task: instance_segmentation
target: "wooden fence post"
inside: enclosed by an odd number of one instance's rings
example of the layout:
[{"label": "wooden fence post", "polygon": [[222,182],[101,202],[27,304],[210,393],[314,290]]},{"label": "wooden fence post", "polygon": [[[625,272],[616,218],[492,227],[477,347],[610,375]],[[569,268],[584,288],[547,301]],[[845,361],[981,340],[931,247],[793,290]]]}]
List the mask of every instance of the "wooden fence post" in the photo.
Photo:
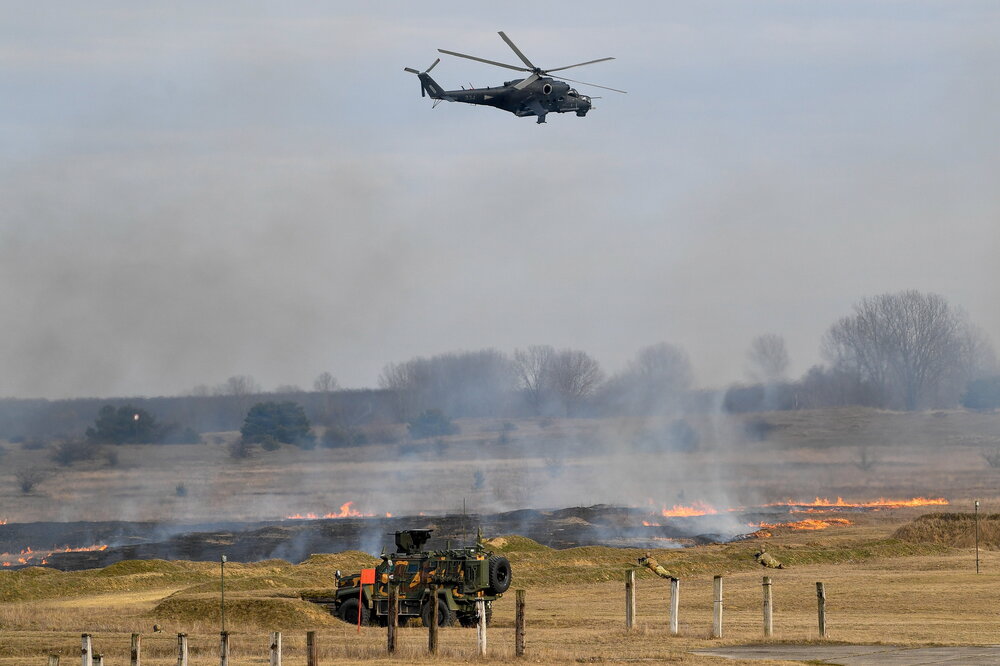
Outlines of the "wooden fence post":
[{"label": "wooden fence post", "polygon": [[141,666],[141,635],[137,633],[131,633],[130,658],[130,666]]},{"label": "wooden fence post", "polygon": [[189,653],[188,646],[188,639],[187,634],[181,633],[177,633],[177,666],[188,666],[188,657]]},{"label": "wooden fence post", "polygon": [[430,589],[431,593],[428,601],[431,605],[430,611],[430,622],[428,628],[428,652],[433,655],[436,655],[438,651],[438,633],[439,629],[438,625],[439,619],[438,610],[438,604],[437,585],[432,585]]},{"label": "wooden fence post", "polygon": [[60,659],[59,655],[48,655],[48,666],[59,666],[59,659]]},{"label": "wooden fence post", "polygon": [[626,572],[625,583],[625,598],[626,602],[625,613],[625,625],[627,630],[631,630],[634,626],[636,609],[635,594],[635,569],[630,569]]},{"label": "wooden fence post", "polygon": [[282,658],[282,639],[281,632],[271,632],[270,649],[270,661],[269,666],[281,666]]},{"label": "wooden fence post", "polygon": [[771,638],[773,631],[773,616],[772,593],[772,582],[770,577],[764,576],[762,580],[763,596],[763,630],[765,638]]},{"label": "wooden fence post", "polygon": [[220,633],[220,666],[229,666],[230,648],[230,634],[227,630]]},{"label": "wooden fence post", "polygon": [[485,656],[487,644],[486,633],[486,614],[485,601],[482,597],[476,600],[477,626],[477,636],[478,654],[480,657]]},{"label": "wooden fence post", "polygon": [[81,662],[82,666],[93,666],[92,657],[92,639],[91,635],[86,633],[81,635],[81,654],[82,660]]},{"label": "wooden fence post", "polygon": [[712,638],[722,638],[723,634],[723,588],[722,581],[723,577],[720,575],[715,575],[713,583],[714,590],[713,611],[713,621]]},{"label": "wooden fence post", "polygon": [[822,638],[826,638],[826,597],[824,583],[822,582],[817,582],[816,586],[818,606],[818,613],[819,635]]},{"label": "wooden fence post", "polygon": [[520,657],[524,657],[525,645],[525,597],[526,593],[524,589],[516,589],[515,610],[515,656]]},{"label": "wooden fence post", "polygon": [[394,584],[390,584],[388,592],[388,608],[387,631],[387,650],[388,654],[394,654],[396,650],[396,631],[398,623],[398,586]]},{"label": "wooden fence post", "polygon": [[677,578],[671,578],[671,585],[670,610],[670,633],[675,636],[679,634],[679,586],[680,580]]},{"label": "wooden fence post", "polygon": [[308,631],[306,635],[306,650],[307,666],[318,666],[318,646],[316,640],[315,631]]}]

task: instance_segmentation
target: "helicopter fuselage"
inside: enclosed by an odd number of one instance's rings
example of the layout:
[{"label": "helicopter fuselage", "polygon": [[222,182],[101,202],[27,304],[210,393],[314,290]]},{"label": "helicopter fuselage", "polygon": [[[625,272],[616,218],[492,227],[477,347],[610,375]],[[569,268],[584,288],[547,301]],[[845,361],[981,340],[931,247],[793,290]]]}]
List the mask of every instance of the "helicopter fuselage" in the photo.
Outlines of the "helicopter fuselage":
[{"label": "helicopter fuselage", "polygon": [[591,98],[580,93],[565,82],[545,77],[539,78],[521,89],[515,87],[524,79],[518,79],[505,82],[503,86],[484,88],[474,88],[444,91],[427,73],[420,73],[420,78],[425,92],[434,99],[493,107],[510,112],[520,117],[533,116],[537,117],[539,123],[545,122],[545,115],[550,112],[561,113],[573,112],[582,117],[592,108]]}]

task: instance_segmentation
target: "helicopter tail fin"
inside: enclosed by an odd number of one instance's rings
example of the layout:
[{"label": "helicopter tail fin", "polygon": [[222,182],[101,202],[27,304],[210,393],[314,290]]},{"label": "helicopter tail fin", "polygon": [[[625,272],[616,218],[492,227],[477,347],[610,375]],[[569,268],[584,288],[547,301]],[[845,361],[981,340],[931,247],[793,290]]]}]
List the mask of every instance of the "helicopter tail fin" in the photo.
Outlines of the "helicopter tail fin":
[{"label": "helicopter tail fin", "polygon": [[406,67],[403,70],[417,75],[421,84],[421,96],[428,96],[434,100],[447,99],[444,89],[430,77],[429,72],[441,61],[437,58],[434,63],[422,72],[412,68]]},{"label": "helicopter tail fin", "polygon": [[418,74],[422,88],[422,96],[425,94],[433,99],[446,99],[445,92],[437,82],[428,74],[426,72]]}]

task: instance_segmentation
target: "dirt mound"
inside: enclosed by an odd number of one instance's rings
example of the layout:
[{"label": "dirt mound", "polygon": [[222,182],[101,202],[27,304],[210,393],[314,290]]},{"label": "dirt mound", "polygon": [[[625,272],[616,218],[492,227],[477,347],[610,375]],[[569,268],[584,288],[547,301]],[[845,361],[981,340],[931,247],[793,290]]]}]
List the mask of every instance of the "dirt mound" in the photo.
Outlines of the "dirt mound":
[{"label": "dirt mound", "polygon": [[552,549],[537,542],[527,537],[512,535],[503,536],[485,540],[486,547],[495,552],[502,553],[535,551],[551,551]]},{"label": "dirt mound", "polygon": [[[337,625],[338,621],[322,608],[314,604],[297,599],[279,598],[232,598],[226,597],[226,619],[236,625],[254,625],[274,630],[289,629],[302,629]],[[174,595],[160,602],[149,615],[158,620],[180,622],[220,622],[219,600],[215,595],[192,597]]]},{"label": "dirt mound", "polygon": [[[976,534],[975,515],[968,513],[934,513],[923,515],[895,530],[894,538],[912,543],[926,543],[958,548],[970,548],[975,546]],[[1000,549],[1000,514],[979,515],[979,543],[981,548],[993,550]]]}]

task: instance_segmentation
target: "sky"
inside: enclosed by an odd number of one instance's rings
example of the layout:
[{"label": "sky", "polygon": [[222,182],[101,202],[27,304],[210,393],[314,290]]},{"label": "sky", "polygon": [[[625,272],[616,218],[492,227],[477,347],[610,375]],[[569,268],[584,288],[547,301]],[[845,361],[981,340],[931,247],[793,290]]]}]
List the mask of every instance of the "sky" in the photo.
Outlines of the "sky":
[{"label": "sky", "polygon": [[[795,376],[819,361],[822,333],[864,296],[910,289],[942,294],[999,343],[1000,117],[1000,4],[970,1],[508,2],[493,10],[461,2],[273,3],[0,2],[0,397],[174,395],[248,374],[268,390],[284,384],[310,388],[316,375],[329,370],[346,388],[374,387],[384,364],[446,352],[544,344],[587,351],[614,374],[642,347],[665,341],[688,351],[699,386],[719,386],[745,378],[745,354],[754,336],[770,332],[785,336]],[[421,99],[418,81],[402,67],[427,68],[442,48],[516,64],[497,31],[504,30],[529,58],[546,69],[613,55],[617,59],[573,70],[574,78],[629,91],[627,95],[579,87],[601,97],[587,118],[552,113],[544,126],[498,110]],[[432,74],[443,87],[498,85],[514,72],[444,55]]]}]

